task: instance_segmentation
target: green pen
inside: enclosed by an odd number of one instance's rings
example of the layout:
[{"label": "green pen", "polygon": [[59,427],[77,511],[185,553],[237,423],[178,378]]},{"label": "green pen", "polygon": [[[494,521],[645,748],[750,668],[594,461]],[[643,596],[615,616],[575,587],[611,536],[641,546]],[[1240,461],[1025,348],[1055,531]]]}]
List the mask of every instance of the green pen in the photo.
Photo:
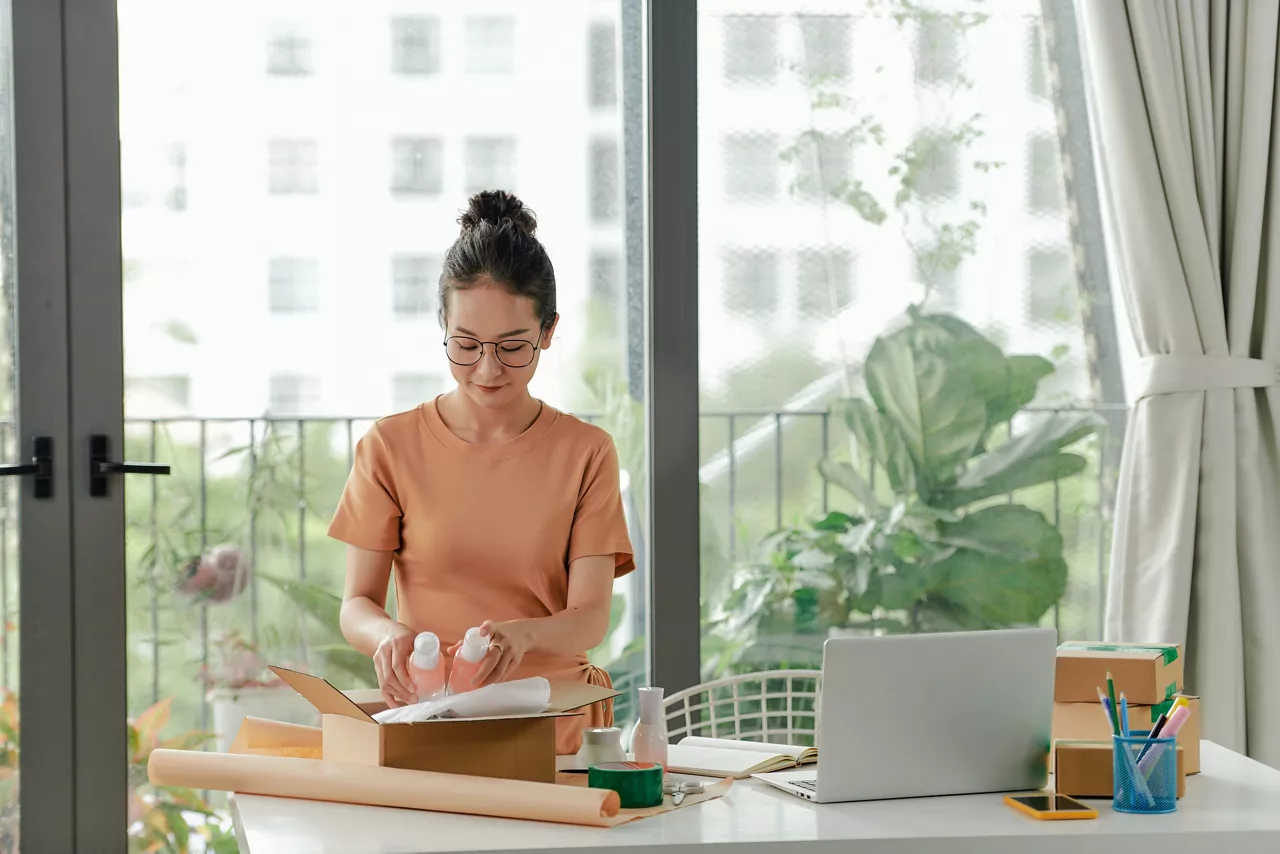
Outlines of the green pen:
[{"label": "green pen", "polygon": [[1112,721],[1113,731],[1113,735],[1120,735],[1121,733],[1118,715],[1119,708],[1117,704],[1114,683],[1112,673],[1108,670],[1106,673],[1107,693],[1110,700],[1110,716]]}]

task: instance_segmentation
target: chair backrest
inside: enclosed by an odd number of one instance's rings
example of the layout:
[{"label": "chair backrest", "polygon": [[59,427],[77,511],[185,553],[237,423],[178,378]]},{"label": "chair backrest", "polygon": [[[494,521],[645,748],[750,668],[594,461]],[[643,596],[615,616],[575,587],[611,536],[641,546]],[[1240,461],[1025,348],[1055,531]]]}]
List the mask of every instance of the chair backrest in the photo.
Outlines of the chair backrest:
[{"label": "chair backrest", "polygon": [[774,670],[732,676],[701,684],[674,694],[664,701],[670,742],[675,743],[690,735],[728,738],[739,740],[814,746],[817,733],[817,712],[821,681],[821,670]]}]

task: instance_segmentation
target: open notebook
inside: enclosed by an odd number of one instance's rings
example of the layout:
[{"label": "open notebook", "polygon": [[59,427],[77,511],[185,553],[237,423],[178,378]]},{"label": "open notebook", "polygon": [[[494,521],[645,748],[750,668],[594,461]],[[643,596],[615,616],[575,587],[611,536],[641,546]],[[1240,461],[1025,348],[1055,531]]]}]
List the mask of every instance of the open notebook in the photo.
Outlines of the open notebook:
[{"label": "open notebook", "polygon": [[690,736],[668,748],[668,771],[701,776],[746,779],[753,774],[771,772],[817,762],[818,749],[776,744]]}]

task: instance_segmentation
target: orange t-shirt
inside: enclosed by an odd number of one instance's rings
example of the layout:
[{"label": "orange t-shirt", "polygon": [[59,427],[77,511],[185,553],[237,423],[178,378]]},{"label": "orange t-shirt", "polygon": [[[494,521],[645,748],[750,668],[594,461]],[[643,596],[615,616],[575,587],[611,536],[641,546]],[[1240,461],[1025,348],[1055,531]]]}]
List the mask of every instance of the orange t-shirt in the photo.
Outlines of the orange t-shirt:
[{"label": "orange t-shirt", "polygon": [[[623,511],[617,453],[608,432],[545,405],[531,427],[510,441],[468,444],[446,427],[433,400],[414,409],[378,420],[358,443],[353,466],[328,533],[338,540],[366,549],[392,551],[399,620],[416,631],[433,631],[447,648],[481,622],[546,617],[566,610],[569,566],[576,558],[613,555],[617,577],[634,569],[633,555]],[[531,650],[512,679],[539,675],[609,685],[606,673],[589,665],[585,652],[570,657]],[[610,725],[611,704],[600,704],[558,722],[557,752],[574,753],[580,747],[582,727]]]}]

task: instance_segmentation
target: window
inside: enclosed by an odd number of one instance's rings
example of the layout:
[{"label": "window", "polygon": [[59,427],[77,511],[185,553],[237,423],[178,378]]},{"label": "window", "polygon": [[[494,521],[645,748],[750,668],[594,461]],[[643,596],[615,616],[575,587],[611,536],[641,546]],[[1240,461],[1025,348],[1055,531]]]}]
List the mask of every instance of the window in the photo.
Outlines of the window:
[{"label": "window", "polygon": [[300,29],[294,26],[278,26],[273,29],[268,38],[267,51],[267,74],[274,76],[305,76],[313,73],[311,41]]},{"label": "window", "polygon": [[278,139],[269,141],[269,192],[274,195],[314,194],[318,192],[318,147],[316,142],[308,140]]},{"label": "window", "polygon": [[622,285],[621,264],[618,253],[611,250],[595,250],[591,253],[589,267],[589,291],[591,298],[612,306],[617,305],[620,301]]},{"label": "window", "polygon": [[615,106],[617,99],[617,58],[616,33],[614,23],[607,21],[597,21],[590,25],[588,37],[588,97],[589,105],[594,108],[609,108]]},{"label": "window", "polygon": [[514,71],[515,23],[513,17],[467,17],[464,24],[466,55],[466,69],[469,73],[488,74],[510,73]]},{"label": "window", "polygon": [[1029,209],[1038,214],[1063,212],[1065,204],[1059,148],[1057,139],[1052,136],[1039,136],[1031,139],[1028,144],[1028,171],[1027,180]]},{"label": "window", "polygon": [[797,169],[796,190],[803,196],[811,199],[829,197],[841,190],[851,178],[851,144],[845,134],[823,134],[815,133],[804,137],[796,147]]},{"label": "window", "polygon": [[408,75],[423,75],[436,74],[441,71],[441,37],[439,20],[433,17],[417,16],[398,16],[391,19],[391,64],[393,73]]},{"label": "window", "polygon": [[1029,65],[1028,82],[1028,91],[1034,98],[1049,99],[1052,95],[1049,79],[1049,71],[1044,42],[1043,29],[1039,20],[1035,20],[1028,25],[1028,61]]},{"label": "window", "polygon": [[1027,312],[1029,322],[1035,326],[1068,324],[1078,319],[1076,275],[1070,252],[1064,249],[1034,249],[1029,256]]},{"label": "window", "polygon": [[403,412],[414,408],[423,402],[433,398],[443,391],[443,382],[440,376],[432,374],[395,374],[392,378],[393,412]]},{"label": "window", "polygon": [[434,317],[436,311],[436,300],[442,263],[440,258],[426,255],[400,255],[392,258],[393,315],[398,318]]},{"label": "window", "polygon": [[816,82],[847,78],[852,72],[852,19],[848,16],[818,15],[799,15],[802,52],[800,64],[809,80]]},{"label": "window", "polygon": [[276,257],[269,261],[269,307],[272,314],[292,314],[313,313],[319,310],[319,264],[316,259],[292,257]]},{"label": "window", "polygon": [[592,221],[598,223],[613,222],[618,218],[621,204],[621,191],[619,177],[619,154],[617,140],[608,138],[592,139],[590,146],[589,208]]},{"label": "window", "polygon": [[938,13],[927,13],[918,24],[916,43],[916,80],[924,84],[934,84],[955,82],[960,73],[961,67],[960,51],[961,37],[955,19]]},{"label": "window", "polygon": [[318,414],[320,402],[320,378],[313,376],[286,374],[272,374],[269,379],[269,397],[268,410],[269,414],[279,416],[302,416]]},{"label": "window", "polygon": [[736,83],[771,83],[777,78],[779,65],[778,34],[779,19],[775,16],[730,15],[723,18],[723,40],[724,74],[726,80]]},{"label": "window", "polygon": [[913,167],[916,171],[916,188],[921,198],[932,200],[952,197],[958,194],[960,189],[960,179],[957,149],[951,136],[945,133],[935,132],[918,136],[912,147]]},{"label": "window", "polygon": [[167,150],[168,161],[171,172],[171,180],[170,187],[165,196],[165,205],[174,212],[186,211],[188,203],[187,180],[187,153],[186,144],[179,142],[169,143]]},{"label": "window", "polygon": [[174,375],[161,375],[159,376],[134,376],[126,378],[126,393],[131,399],[131,406],[155,412],[190,411],[191,405],[191,380],[190,376]]},{"label": "window", "polygon": [[748,316],[761,320],[769,320],[778,307],[779,299],[779,260],[777,252],[765,250],[734,250],[727,251],[724,261],[724,302],[726,310],[733,316]]},{"label": "window", "polygon": [[801,250],[797,256],[797,288],[799,312],[805,319],[817,319],[833,317],[852,303],[854,295],[854,264],[852,256],[847,250],[837,248],[825,250]]},{"label": "window", "polygon": [[392,169],[391,184],[393,192],[400,194],[438,194],[442,192],[442,142],[438,139],[410,137],[397,137],[392,140]]},{"label": "window", "polygon": [[725,185],[728,198],[736,200],[770,199],[778,194],[778,168],[780,156],[777,136],[769,132],[751,135],[739,134],[729,135],[724,142]]},{"label": "window", "polygon": [[466,192],[473,193],[483,190],[501,189],[514,191],[516,176],[516,144],[514,139],[499,137],[473,137],[466,140],[465,149]]}]

